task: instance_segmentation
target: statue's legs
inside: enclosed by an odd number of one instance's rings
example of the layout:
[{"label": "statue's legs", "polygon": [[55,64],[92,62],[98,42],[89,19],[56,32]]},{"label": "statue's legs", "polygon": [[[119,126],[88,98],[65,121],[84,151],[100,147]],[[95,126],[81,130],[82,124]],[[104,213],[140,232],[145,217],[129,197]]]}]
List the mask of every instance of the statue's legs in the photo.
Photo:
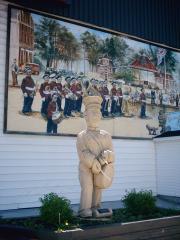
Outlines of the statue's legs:
[{"label": "statue's legs", "polygon": [[84,217],[88,217],[92,216],[92,212],[91,208],[92,204],[93,186],[93,175],[90,170],[90,169],[84,167],[84,169],[80,171],[79,176],[81,187],[81,192],[80,207],[79,212],[80,216]]},{"label": "statue's legs", "polygon": [[92,199],[92,208],[100,208],[101,200],[102,193],[102,189],[101,189],[94,187]]},{"label": "statue's legs", "polygon": [[102,190],[93,186],[93,176],[92,172],[88,169],[84,168],[83,171],[80,172],[80,177],[79,175],[81,187],[81,195],[80,204],[79,215],[82,217],[91,217],[92,215],[92,210],[100,207],[101,200]]}]

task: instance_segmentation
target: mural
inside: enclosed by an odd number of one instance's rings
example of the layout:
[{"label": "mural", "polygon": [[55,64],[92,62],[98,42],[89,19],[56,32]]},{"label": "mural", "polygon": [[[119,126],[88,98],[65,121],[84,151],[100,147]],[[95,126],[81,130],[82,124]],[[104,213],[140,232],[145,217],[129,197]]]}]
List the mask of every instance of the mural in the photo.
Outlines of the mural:
[{"label": "mural", "polygon": [[[83,98],[84,93],[89,86],[100,94],[103,99],[101,110],[102,114],[101,128],[105,129],[115,137],[131,137],[150,138],[167,130],[166,118],[170,113],[179,112],[180,94],[180,53],[168,49],[134,40],[121,35],[114,34],[64,21],[11,7],[9,47],[9,66],[8,85],[7,89],[8,93],[5,131],[13,133],[28,133],[74,135],[85,127]],[[180,116],[176,113],[176,119]]]}]

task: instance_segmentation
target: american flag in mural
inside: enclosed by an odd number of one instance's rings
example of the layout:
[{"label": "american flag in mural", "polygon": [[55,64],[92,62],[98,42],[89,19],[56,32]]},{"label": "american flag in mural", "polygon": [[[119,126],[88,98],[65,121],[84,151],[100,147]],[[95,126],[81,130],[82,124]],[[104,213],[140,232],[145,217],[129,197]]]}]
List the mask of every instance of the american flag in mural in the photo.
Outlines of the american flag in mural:
[{"label": "american flag in mural", "polygon": [[163,58],[166,54],[167,52],[167,50],[162,48],[158,48],[157,55],[157,65],[161,64]]}]

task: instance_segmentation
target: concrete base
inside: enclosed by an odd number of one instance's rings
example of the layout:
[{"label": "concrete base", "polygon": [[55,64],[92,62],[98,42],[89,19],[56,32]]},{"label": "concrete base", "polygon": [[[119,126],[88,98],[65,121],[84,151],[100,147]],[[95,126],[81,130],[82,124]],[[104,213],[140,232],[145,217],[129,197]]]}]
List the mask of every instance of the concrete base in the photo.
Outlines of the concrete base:
[{"label": "concrete base", "polygon": [[113,213],[112,210],[113,209],[107,208],[109,209],[105,208],[100,208],[102,209],[94,209],[93,212],[93,217],[100,219],[101,218],[111,217]]}]

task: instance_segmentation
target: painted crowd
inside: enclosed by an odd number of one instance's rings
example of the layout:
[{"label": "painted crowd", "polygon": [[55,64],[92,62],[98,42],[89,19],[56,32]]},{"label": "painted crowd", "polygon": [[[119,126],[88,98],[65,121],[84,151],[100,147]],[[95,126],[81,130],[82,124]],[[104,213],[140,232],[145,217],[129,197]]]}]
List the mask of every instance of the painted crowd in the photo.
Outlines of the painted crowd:
[{"label": "painted crowd", "polygon": [[[102,81],[95,79],[88,79],[80,75],[66,76],[62,75],[62,72],[52,71],[45,71],[42,82],[38,90],[32,75],[32,68],[26,67],[24,71],[26,76],[22,79],[21,88],[24,98],[22,112],[25,115],[31,115],[33,102],[37,91],[39,91],[42,102],[40,111],[43,118],[47,120],[47,127],[46,131],[48,134],[57,133],[57,128],[62,119],[73,117],[83,117],[82,102],[83,95],[87,87],[87,83],[101,96],[103,100],[101,108],[102,118],[127,117],[132,117],[136,115],[143,119],[148,118],[146,111],[147,104],[151,105],[152,107],[156,105],[163,107],[168,104],[172,104],[178,108],[179,106],[179,94],[173,94],[169,95],[156,90],[151,90],[148,94],[144,88],[138,89],[130,86],[121,84],[115,81],[111,81],[111,83],[107,83],[107,81]],[[162,120],[163,110],[159,110],[159,124],[163,130]],[[151,135],[156,135],[156,129],[152,127],[146,126]]]}]

